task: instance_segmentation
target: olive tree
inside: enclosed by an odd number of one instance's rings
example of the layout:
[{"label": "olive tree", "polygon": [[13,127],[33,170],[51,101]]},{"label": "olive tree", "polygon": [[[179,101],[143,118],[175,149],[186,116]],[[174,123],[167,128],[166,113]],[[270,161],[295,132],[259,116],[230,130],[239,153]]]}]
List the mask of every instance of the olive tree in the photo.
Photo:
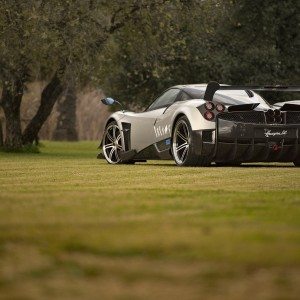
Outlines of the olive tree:
[{"label": "olive tree", "polygon": [[[0,0],[0,82],[2,89],[2,94],[0,100],[0,105],[4,111],[6,124],[6,134],[4,146],[7,150],[18,150],[24,145],[32,143],[36,138],[40,129],[50,113],[55,103],[63,91],[70,75],[75,82],[84,84],[90,81],[96,81],[93,74],[100,68],[103,58],[101,53],[105,44],[114,33],[139,19],[139,14],[145,11],[149,14],[168,1],[163,0],[147,1],[132,0],[128,1],[121,1],[75,0],[71,1],[57,0],[50,1],[36,0],[27,1],[17,0],[13,1],[7,0]],[[20,120],[20,107],[24,91],[28,82],[37,79],[48,80],[48,83],[42,92],[40,105],[35,115],[22,132]]]}]

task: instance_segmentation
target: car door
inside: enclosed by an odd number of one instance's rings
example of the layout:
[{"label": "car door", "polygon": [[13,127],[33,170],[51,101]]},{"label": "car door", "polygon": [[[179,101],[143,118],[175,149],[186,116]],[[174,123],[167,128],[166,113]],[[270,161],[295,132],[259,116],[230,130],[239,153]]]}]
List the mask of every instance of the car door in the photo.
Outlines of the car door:
[{"label": "car door", "polygon": [[131,117],[131,143],[132,149],[134,149],[138,152],[144,149],[153,144],[157,141],[158,135],[162,129],[155,127],[156,120],[162,116],[167,107],[175,101],[178,94],[180,90],[175,88],[171,88],[166,91],[160,96],[148,107],[146,111],[135,115]]}]

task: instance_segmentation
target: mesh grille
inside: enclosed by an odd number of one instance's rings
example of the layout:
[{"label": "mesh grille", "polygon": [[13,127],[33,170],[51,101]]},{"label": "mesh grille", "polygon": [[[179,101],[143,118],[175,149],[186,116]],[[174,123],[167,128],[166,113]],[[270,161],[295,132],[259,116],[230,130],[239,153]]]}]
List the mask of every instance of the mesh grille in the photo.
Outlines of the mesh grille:
[{"label": "mesh grille", "polygon": [[287,112],[286,115],[286,124],[300,124],[300,112]]},{"label": "mesh grille", "polygon": [[259,124],[265,124],[265,117],[263,112],[252,111],[246,112],[236,112],[221,114],[218,115],[218,118],[221,119],[234,122],[252,123]]},{"label": "mesh grille", "polygon": [[202,138],[203,142],[212,142],[212,131],[208,130],[204,130],[203,132],[202,130]]}]

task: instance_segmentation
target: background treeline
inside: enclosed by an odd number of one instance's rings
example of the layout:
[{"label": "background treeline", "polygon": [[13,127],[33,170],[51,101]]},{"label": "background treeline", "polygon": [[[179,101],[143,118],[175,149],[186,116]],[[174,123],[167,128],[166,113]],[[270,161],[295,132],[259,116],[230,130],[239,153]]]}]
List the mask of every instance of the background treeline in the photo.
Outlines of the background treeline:
[{"label": "background treeline", "polygon": [[[132,108],[137,109],[144,107],[166,88],[179,83],[201,83],[213,80],[230,84],[299,84],[299,0],[280,1],[260,0],[171,0],[137,0],[119,1],[83,0],[64,1],[60,0],[42,1],[0,0],[0,77],[2,94],[0,102],[6,125],[4,147],[9,150],[17,150],[35,141],[43,125],[55,107],[57,117],[52,138],[78,139],[76,116],[88,103],[78,105],[78,94],[88,87],[96,92],[100,88],[106,93],[122,101]],[[20,109],[24,93],[32,82],[44,82],[36,109],[29,120],[23,124]],[[269,101],[278,101],[278,94],[267,95]]]}]

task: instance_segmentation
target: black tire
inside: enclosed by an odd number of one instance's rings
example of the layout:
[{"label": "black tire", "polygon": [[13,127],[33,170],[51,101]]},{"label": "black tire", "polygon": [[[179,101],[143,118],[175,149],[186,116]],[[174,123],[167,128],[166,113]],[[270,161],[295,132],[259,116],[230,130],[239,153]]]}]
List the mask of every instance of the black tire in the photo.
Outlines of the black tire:
[{"label": "black tire", "polygon": [[[135,164],[135,161],[132,160],[124,161],[119,158],[119,154],[121,150],[122,151],[121,147],[119,149],[115,149],[117,150],[117,156],[113,155],[113,158],[115,158],[115,161],[110,161],[107,156],[107,154],[104,147],[107,140],[106,141],[107,136],[107,132],[111,126],[113,126],[117,127],[120,135],[121,135],[121,130],[120,130],[116,121],[112,121],[106,126],[103,139],[102,151],[101,156],[99,153],[99,159],[102,155],[104,160],[105,159],[108,163],[113,164],[122,164],[131,165]],[[121,146],[121,144],[119,140],[119,146]]]},{"label": "black tire", "polygon": [[176,122],[173,129],[172,136],[172,153],[175,163],[179,166],[209,166],[211,163],[209,157],[196,154],[195,147],[194,135],[192,133],[192,129],[189,121],[186,116],[181,116]]},{"label": "black tire", "polygon": [[122,134],[120,129],[116,121],[111,121],[113,122],[108,123],[105,129],[104,136],[103,134],[102,149],[102,153],[107,162],[111,164],[118,164],[122,163],[122,162],[119,156],[120,151],[122,151],[121,134]]}]

